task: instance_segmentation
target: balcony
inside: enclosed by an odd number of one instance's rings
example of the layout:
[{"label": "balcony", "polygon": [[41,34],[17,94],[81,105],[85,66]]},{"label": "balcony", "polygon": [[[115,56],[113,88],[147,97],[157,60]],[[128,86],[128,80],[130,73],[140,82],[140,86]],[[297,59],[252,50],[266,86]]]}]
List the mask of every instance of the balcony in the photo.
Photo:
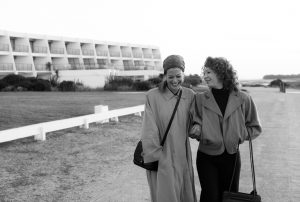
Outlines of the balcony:
[{"label": "balcony", "polygon": [[70,63],[71,70],[81,70],[85,69],[85,68],[84,64],[77,63],[73,64],[75,63],[71,64]]},{"label": "balcony", "polygon": [[120,57],[121,56],[120,52],[110,52],[110,56],[113,57]]},{"label": "balcony", "polygon": [[13,49],[14,52],[27,52],[28,54],[29,50],[29,46],[25,45],[15,45]]},{"label": "balcony", "polygon": [[9,51],[9,45],[7,44],[0,44],[0,51]]},{"label": "balcony", "polygon": [[46,64],[35,64],[35,67],[36,71],[50,71]]},{"label": "balcony", "polygon": [[161,58],[160,54],[153,54],[153,58],[156,59],[161,59]]},{"label": "balcony", "polygon": [[84,64],[86,70],[97,69],[99,69],[99,65],[94,63],[95,64],[91,63],[88,63],[90,64]]},{"label": "balcony", "polygon": [[64,48],[55,47],[51,47],[50,49],[50,53],[55,54],[64,54]]},{"label": "balcony", "polygon": [[133,53],[133,57],[136,58],[142,58],[143,54],[141,53]]},{"label": "balcony", "polygon": [[13,71],[13,64],[11,63],[0,63],[0,71]]},{"label": "balcony", "polygon": [[21,63],[17,63],[15,64],[16,66],[16,70],[19,71],[32,71],[32,64]]},{"label": "balcony", "polygon": [[69,64],[54,64],[52,65],[54,70],[69,70],[71,68]]},{"label": "balcony", "polygon": [[68,54],[73,55],[80,55],[80,49],[78,49],[68,48],[67,51]]},{"label": "balcony", "polygon": [[32,52],[35,53],[47,53],[48,51],[47,52],[47,47],[41,46],[33,46],[33,48]]},{"label": "balcony", "polygon": [[147,53],[149,54],[144,54],[144,58],[152,59],[152,54],[150,53],[151,54]]},{"label": "balcony", "polygon": [[82,49],[82,54],[85,55],[90,56],[94,56],[94,50],[92,49]]},{"label": "balcony", "polygon": [[102,56],[107,57],[108,56],[108,52],[106,51],[97,51],[97,56]]},{"label": "balcony", "polygon": [[122,57],[132,57],[132,56],[130,52],[122,52]]}]

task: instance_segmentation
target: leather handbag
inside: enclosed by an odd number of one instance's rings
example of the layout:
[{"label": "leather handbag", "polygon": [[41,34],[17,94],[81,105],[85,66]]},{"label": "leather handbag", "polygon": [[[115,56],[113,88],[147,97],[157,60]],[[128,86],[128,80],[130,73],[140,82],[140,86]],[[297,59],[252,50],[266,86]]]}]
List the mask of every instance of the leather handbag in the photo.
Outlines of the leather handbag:
[{"label": "leather handbag", "polygon": [[250,135],[249,136],[249,145],[250,155],[251,169],[252,175],[253,191],[250,193],[234,192],[230,192],[233,179],[235,171],[237,158],[236,157],[235,164],[235,165],[231,181],[229,189],[229,191],[225,191],[223,194],[222,202],[261,202],[261,196],[257,194],[255,178],[254,162],[253,157],[253,152],[252,141]]},{"label": "leather handbag", "polygon": [[[153,171],[157,171],[158,169],[158,161],[151,162],[147,163],[144,162],[143,153],[142,141],[141,139],[138,143],[134,152],[134,157],[133,162],[134,164],[147,170]],[[171,117],[164,135],[163,139],[161,143],[161,146],[163,146],[165,141],[171,125],[175,114],[177,110],[182,93],[182,90],[180,90],[178,98],[175,106]]]}]

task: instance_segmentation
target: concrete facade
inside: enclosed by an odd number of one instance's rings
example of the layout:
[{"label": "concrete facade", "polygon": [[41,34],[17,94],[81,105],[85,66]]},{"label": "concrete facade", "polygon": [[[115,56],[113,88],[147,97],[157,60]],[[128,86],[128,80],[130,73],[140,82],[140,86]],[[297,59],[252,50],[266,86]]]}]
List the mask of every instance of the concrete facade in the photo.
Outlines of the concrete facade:
[{"label": "concrete facade", "polygon": [[159,47],[154,46],[122,43],[63,37],[12,32],[0,30],[0,76],[11,74],[18,74],[26,76],[41,77],[53,75],[58,71],[61,81],[66,80],[79,81],[90,87],[103,87],[107,77],[115,75],[120,76],[129,76],[135,79],[144,80],[150,77],[157,76],[163,72],[161,56]]}]

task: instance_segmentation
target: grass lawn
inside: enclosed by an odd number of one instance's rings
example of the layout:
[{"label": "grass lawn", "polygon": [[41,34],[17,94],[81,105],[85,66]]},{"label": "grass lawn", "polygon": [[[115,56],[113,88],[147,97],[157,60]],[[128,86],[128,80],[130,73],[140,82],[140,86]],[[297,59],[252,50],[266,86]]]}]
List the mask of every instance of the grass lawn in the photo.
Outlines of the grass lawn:
[{"label": "grass lawn", "polygon": [[99,105],[108,105],[109,109],[114,109],[134,106],[144,104],[144,93],[142,92],[133,93],[127,92],[108,92],[102,91],[100,92],[0,92],[0,130],[2,130],[38,123],[43,122],[68,118],[95,113],[94,112],[94,106]]}]

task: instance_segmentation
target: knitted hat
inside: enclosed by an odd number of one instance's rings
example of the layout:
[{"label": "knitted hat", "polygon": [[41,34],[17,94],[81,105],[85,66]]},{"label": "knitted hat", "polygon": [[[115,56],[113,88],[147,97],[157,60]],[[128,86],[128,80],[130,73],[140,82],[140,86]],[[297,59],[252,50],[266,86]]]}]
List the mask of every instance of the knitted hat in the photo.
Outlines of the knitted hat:
[{"label": "knitted hat", "polygon": [[166,73],[168,69],[173,68],[179,68],[184,72],[185,67],[185,63],[183,57],[179,55],[171,55],[167,57],[163,62],[164,73]]}]

